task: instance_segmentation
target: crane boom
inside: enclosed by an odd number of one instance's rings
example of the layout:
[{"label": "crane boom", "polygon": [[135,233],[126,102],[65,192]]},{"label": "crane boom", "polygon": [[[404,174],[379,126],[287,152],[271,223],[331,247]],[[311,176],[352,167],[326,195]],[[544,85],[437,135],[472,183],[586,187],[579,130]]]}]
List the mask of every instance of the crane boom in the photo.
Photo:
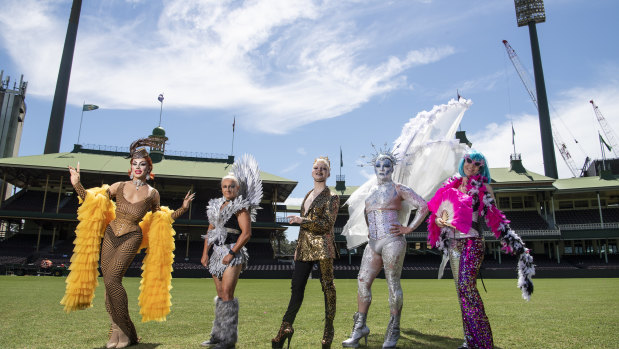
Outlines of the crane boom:
[{"label": "crane boom", "polygon": [[603,131],[607,141],[609,142],[615,157],[619,157],[619,148],[617,143],[617,139],[613,130],[607,122],[598,107],[593,100],[589,100],[592,105],[598,122]]},{"label": "crane boom", "polygon": [[[526,71],[522,65],[514,49],[509,44],[507,40],[503,40],[503,44],[504,44],[511,62],[516,70],[536,109],[538,109],[538,103],[536,95],[532,87],[533,86],[529,77]],[[556,130],[557,129],[552,121],[551,122],[552,134],[554,143],[561,155],[573,176],[576,177],[580,172],[575,163],[568,149],[566,144],[562,139]]]}]

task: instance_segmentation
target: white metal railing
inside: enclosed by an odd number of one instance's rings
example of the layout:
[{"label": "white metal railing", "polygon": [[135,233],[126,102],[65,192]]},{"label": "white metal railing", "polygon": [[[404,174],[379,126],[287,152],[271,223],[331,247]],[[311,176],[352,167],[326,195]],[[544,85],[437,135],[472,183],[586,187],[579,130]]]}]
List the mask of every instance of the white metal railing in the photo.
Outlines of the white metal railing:
[{"label": "white metal railing", "polygon": [[558,225],[559,229],[562,230],[585,230],[598,229],[615,228],[619,228],[619,223],[614,222],[616,223],[599,223],[577,224],[564,224]]},{"label": "white metal railing", "polygon": [[[558,230],[516,230],[516,232],[519,236],[524,237],[529,236],[527,237],[536,236],[560,236],[560,230],[556,229]],[[490,231],[484,231],[484,236],[490,238],[494,238],[494,234]]]},{"label": "white metal railing", "polygon": [[341,234],[343,231],[343,227],[334,227],[334,234]]},{"label": "white metal railing", "polygon": [[288,224],[289,222],[288,218],[286,217],[276,217],[276,223],[284,224]]},{"label": "white metal railing", "polygon": [[[218,153],[212,153],[192,152],[188,151],[166,150],[165,153],[166,155],[187,157],[197,158],[218,159],[227,159],[229,155]],[[81,149],[108,151],[116,152],[129,153],[129,147],[121,146],[104,145],[88,144],[83,144]]]}]

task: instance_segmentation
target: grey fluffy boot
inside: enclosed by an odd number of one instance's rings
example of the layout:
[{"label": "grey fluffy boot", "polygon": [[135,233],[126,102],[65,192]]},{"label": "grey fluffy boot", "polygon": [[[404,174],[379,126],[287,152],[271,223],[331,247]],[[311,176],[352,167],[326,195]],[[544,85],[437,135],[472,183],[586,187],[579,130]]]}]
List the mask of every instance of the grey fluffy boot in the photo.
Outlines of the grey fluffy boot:
[{"label": "grey fluffy boot", "polygon": [[200,345],[206,347],[210,347],[215,345],[220,342],[221,342],[221,338],[217,337],[220,331],[220,319],[218,316],[218,310],[221,306],[223,302],[219,297],[215,296],[214,301],[214,305],[215,305],[214,309],[215,317],[213,323],[212,329],[210,335],[210,339],[201,343]]},{"label": "grey fluffy boot", "polygon": [[220,349],[235,348],[238,336],[238,316],[239,306],[238,299],[235,298],[230,301],[223,301],[218,310],[217,316],[220,321],[219,332],[217,335],[221,340],[214,349]]}]

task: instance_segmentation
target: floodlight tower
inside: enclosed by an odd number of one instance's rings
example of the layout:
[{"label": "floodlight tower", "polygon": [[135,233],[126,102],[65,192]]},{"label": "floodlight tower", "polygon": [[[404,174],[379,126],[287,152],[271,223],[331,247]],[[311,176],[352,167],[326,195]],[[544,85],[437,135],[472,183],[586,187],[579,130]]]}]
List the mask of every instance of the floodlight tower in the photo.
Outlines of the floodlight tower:
[{"label": "floodlight tower", "polygon": [[515,7],[518,26],[528,26],[529,30],[531,44],[538,108],[545,176],[553,178],[558,178],[558,174],[553,143],[552,128],[550,118],[542,65],[536,27],[536,23],[540,23],[545,22],[545,13],[543,0],[515,0]]},{"label": "floodlight tower", "polygon": [[73,0],[61,61],[58,76],[52,107],[46,141],[44,150],[44,154],[57,153],[60,151],[61,138],[63,127],[69,83],[78,27],[81,9],[82,0]]}]

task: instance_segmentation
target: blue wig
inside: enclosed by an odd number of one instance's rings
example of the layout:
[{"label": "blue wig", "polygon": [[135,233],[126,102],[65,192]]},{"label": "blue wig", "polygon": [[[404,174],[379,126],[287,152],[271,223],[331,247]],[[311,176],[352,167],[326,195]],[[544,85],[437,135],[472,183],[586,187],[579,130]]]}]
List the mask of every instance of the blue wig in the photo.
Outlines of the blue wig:
[{"label": "blue wig", "polygon": [[459,173],[462,177],[466,177],[463,169],[465,158],[469,157],[474,161],[478,161],[483,162],[484,165],[479,168],[479,174],[486,178],[488,183],[491,181],[490,173],[487,161],[483,154],[477,151],[478,150],[470,149],[464,156],[459,163],[458,169]]}]

